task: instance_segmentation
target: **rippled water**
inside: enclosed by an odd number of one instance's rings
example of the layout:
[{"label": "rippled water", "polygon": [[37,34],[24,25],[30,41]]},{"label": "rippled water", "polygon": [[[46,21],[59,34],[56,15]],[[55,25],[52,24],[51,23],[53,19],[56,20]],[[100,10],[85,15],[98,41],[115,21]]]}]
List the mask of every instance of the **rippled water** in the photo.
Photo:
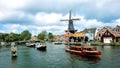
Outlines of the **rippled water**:
[{"label": "rippled water", "polygon": [[71,54],[67,52],[65,52],[64,47],[65,49],[65,45],[55,45],[52,43],[46,43],[47,47],[47,50],[45,51],[40,51],[34,48],[30,48],[25,46],[26,45],[19,45],[18,48],[18,57],[16,58],[12,58],[11,56],[10,47],[1,47],[0,50],[0,68],[117,68],[115,67],[119,68],[120,66],[120,46],[107,46],[101,47],[103,46],[97,46],[98,50],[100,50],[102,53],[103,54],[101,58],[97,58],[83,57],[76,55]]}]

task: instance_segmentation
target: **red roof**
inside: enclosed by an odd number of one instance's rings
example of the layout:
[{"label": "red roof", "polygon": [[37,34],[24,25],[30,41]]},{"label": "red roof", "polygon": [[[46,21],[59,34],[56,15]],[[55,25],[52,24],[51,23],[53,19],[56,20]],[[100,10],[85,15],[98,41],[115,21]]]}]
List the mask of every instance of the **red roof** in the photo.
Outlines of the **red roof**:
[{"label": "red roof", "polygon": [[111,29],[107,28],[104,29],[100,31],[101,35],[103,35],[107,30],[113,35],[116,37],[120,37],[120,34],[119,34]]},{"label": "red roof", "polygon": [[108,29],[108,31],[116,37],[120,37],[120,34],[119,34],[116,32],[112,30]]}]

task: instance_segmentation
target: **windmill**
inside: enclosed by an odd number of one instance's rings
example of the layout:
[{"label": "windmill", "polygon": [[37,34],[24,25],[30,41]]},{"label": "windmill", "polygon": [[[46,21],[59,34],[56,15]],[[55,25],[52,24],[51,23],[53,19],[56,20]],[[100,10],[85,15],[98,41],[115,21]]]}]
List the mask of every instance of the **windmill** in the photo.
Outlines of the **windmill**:
[{"label": "windmill", "polygon": [[73,21],[77,20],[81,20],[78,18],[73,19],[75,18],[73,18],[72,20],[71,15],[71,10],[69,13],[69,19],[63,19],[59,21],[68,21],[68,30],[66,30],[66,32],[75,33],[77,30],[74,29]]}]

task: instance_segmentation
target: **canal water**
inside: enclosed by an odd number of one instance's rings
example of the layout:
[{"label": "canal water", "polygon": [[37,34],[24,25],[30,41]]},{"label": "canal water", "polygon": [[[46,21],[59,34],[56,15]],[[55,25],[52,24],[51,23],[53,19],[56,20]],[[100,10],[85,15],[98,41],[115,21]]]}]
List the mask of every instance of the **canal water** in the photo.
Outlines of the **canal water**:
[{"label": "canal water", "polygon": [[102,56],[101,58],[97,58],[83,57],[65,52],[65,45],[61,44],[63,45],[55,45],[52,43],[46,43],[47,47],[47,50],[45,51],[40,51],[34,48],[30,48],[25,46],[26,45],[19,45],[18,48],[18,57],[16,58],[12,58],[11,55],[10,47],[0,47],[0,68],[120,68],[120,46],[97,46],[98,50],[100,50],[102,52]]}]

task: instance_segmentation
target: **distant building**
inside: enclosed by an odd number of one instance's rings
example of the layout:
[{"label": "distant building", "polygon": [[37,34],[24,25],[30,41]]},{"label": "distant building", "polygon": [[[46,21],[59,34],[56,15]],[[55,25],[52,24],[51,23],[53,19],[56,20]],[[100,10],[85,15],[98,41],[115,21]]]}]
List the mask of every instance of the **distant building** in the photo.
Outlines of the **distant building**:
[{"label": "distant building", "polygon": [[95,32],[96,32],[96,28],[91,28],[87,29],[87,28],[82,31],[81,32],[85,33],[88,38],[88,41],[94,40]]},{"label": "distant building", "polygon": [[64,41],[64,35],[57,35],[55,36],[54,37],[54,41],[59,41],[60,42]]},{"label": "distant building", "polygon": [[118,24],[114,29],[113,27],[113,31],[116,31],[119,35],[120,33],[120,26]]},{"label": "distant building", "polygon": [[34,41],[38,41],[39,39],[35,36],[31,36],[31,40]]},{"label": "distant building", "polygon": [[112,28],[104,27],[98,31],[96,36],[95,39],[101,41],[103,43],[107,43],[116,42],[120,42],[120,34],[119,34],[111,29]]},{"label": "distant building", "polygon": [[67,31],[65,35],[64,33],[64,41],[67,42],[69,38],[72,34],[73,33],[68,32]]}]

